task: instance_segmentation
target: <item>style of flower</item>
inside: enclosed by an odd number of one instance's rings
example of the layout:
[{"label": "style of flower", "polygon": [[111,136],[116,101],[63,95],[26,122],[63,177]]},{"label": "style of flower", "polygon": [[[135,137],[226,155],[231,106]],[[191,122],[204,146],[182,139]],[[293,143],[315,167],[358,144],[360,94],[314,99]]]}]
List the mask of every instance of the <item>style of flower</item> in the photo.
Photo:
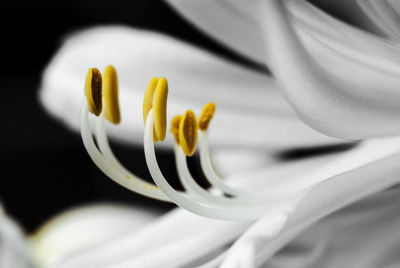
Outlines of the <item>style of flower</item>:
[{"label": "style of flower", "polygon": [[[245,69],[178,41],[159,34],[119,27],[104,27],[85,31],[67,41],[45,71],[40,100],[50,112],[74,128],[78,128],[83,76],[89,66],[104,68],[111,63],[118,70],[121,107],[117,104],[116,73],[113,67],[107,66],[103,81],[97,68],[89,70],[85,102],[81,111],[83,140],[93,160],[110,177],[122,185],[139,193],[163,200],[170,200],[200,216],[178,209],[122,236],[107,236],[107,243],[94,243],[70,250],[51,262],[52,267],[176,267],[180,266],[223,267],[293,267],[336,267],[340,264],[355,267],[384,267],[400,261],[392,253],[399,240],[392,232],[398,228],[398,190],[392,187],[399,183],[400,127],[396,122],[400,110],[399,85],[399,45],[394,41],[399,37],[395,19],[387,19],[383,14],[397,15],[396,6],[388,1],[357,1],[392,40],[384,39],[341,22],[302,0],[233,2],[221,1],[189,1],[169,0],[171,4],[202,28],[233,49],[270,68],[271,74]],[[190,108],[196,111],[211,100],[218,108],[208,131],[206,127],[200,135],[199,152],[202,166],[213,187],[210,191],[199,187],[193,182],[184,159],[194,151],[195,113],[188,111],[173,121],[178,138],[167,139],[163,146],[175,148],[178,171],[187,193],[178,193],[166,183],[155,159],[154,140],[164,140],[167,118]],[[114,138],[139,143],[144,135],[145,154],[149,170],[159,188],[141,181],[118,163],[108,144],[103,117],[119,125],[107,125],[107,131]],[[278,160],[273,153],[268,157],[263,156],[266,150],[274,153],[289,149],[348,143],[353,144],[355,140],[359,141],[345,150],[321,156],[290,161]],[[142,88],[155,73],[168,77],[170,88],[168,106],[166,110],[166,80],[161,77],[151,80],[142,106]],[[304,254],[276,253],[287,244],[307,248]],[[91,136],[88,110],[95,114],[98,150]],[[208,146],[209,139],[216,167],[225,174],[224,180],[214,171]],[[101,114],[101,87],[105,93],[105,114]],[[138,111],[143,107],[146,125],[144,132]],[[44,231],[35,243],[46,243],[47,236]],[[235,154],[227,165],[223,159],[229,154]],[[382,225],[389,231],[374,232]],[[359,247],[353,253],[349,247]],[[388,258],[380,258],[385,251]],[[229,193],[229,198],[220,193]]]}]

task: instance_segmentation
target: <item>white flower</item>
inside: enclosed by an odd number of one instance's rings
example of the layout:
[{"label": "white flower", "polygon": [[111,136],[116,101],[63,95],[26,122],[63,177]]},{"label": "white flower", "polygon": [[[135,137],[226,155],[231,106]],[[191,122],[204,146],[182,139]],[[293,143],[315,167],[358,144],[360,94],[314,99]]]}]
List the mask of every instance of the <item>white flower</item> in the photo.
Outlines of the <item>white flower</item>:
[{"label": "white flower", "polygon": [[[111,235],[107,243],[92,243],[90,247],[73,251],[51,262],[57,267],[175,267],[184,265],[190,267],[211,261],[204,267],[247,267],[267,265],[278,267],[382,267],[400,261],[393,253],[399,241],[394,232],[399,226],[397,189],[384,190],[399,183],[400,137],[400,126],[397,121],[400,110],[399,85],[399,45],[343,23],[303,1],[277,0],[243,2],[237,1],[170,1],[172,5],[220,41],[246,56],[269,67],[273,75],[244,68],[176,40],[160,34],[120,27],[103,27],[84,31],[68,39],[45,71],[40,99],[49,112],[76,130],[79,126],[79,112],[83,96],[82,86],[88,67],[95,66],[103,70],[109,64],[114,65],[119,73],[122,122],[119,126],[106,126],[110,135],[126,142],[140,143],[143,134],[141,115],[143,88],[154,74],[168,77],[170,88],[168,118],[189,108],[199,111],[201,106],[210,101],[216,103],[218,109],[209,133],[216,165],[225,173],[231,187],[242,187],[252,192],[265,191],[267,198],[256,203],[233,205],[232,211],[242,212],[245,219],[259,218],[255,223],[208,219],[178,209],[120,237]],[[186,200],[164,187],[152,163],[148,164],[162,192],[158,192],[159,199],[171,199],[194,212],[222,219],[240,217],[214,198],[197,200],[189,195]],[[277,153],[292,148],[303,148],[344,143],[350,140],[363,140],[349,149],[324,156],[288,161],[277,158]],[[392,26],[397,20],[382,20],[371,7],[369,15],[392,36],[398,36]],[[98,154],[98,162],[108,175],[126,187],[134,188],[131,182],[121,180],[111,168],[105,168],[109,163]],[[151,158],[152,115],[150,113],[145,142],[146,156]],[[227,154],[234,154],[229,163],[225,166],[224,159]],[[305,249],[302,254],[290,251],[291,247]],[[167,138],[166,147],[172,146],[172,138]],[[240,236],[227,251],[226,246]],[[279,254],[276,253],[290,242],[289,246]]]}]

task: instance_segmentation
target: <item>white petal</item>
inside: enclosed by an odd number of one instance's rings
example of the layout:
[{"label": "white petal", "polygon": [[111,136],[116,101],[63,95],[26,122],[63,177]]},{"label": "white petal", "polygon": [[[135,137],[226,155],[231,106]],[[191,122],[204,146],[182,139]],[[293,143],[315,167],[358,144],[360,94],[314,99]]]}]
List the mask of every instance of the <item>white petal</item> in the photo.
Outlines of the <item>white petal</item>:
[{"label": "white petal", "polygon": [[[269,7],[262,10],[253,3],[214,1],[207,2],[177,1],[170,2],[202,27],[208,30],[217,38],[223,39],[240,51],[258,61],[265,61],[286,89],[293,89],[287,95],[292,104],[307,123],[316,129],[326,134],[337,137],[356,139],[382,136],[395,135],[400,132],[399,127],[392,123],[399,114],[399,89],[398,91],[400,68],[399,63],[400,51],[398,45],[388,43],[372,35],[356,29],[334,19],[303,1],[285,1],[294,17],[293,21],[299,36],[308,53],[304,52],[302,57],[295,58],[290,51],[298,51],[299,44],[293,37],[289,38],[288,30],[280,24],[274,24]],[[268,41],[263,48],[263,37]],[[222,18],[230,24],[220,23]],[[264,18],[257,22],[257,16]],[[281,20],[283,16],[275,16]],[[314,87],[315,91],[309,90]],[[263,28],[267,29],[265,34]]]},{"label": "white petal", "polygon": [[353,81],[349,80],[344,81],[327,72],[312,60],[297,38],[288,20],[284,7],[281,2],[267,1],[262,13],[266,36],[266,43],[272,71],[277,78],[284,87],[285,92],[292,104],[307,123],[316,129],[329,135],[346,138],[360,139],[372,137],[394,135],[400,133],[400,128],[395,123],[400,113],[400,91],[393,87],[387,90],[376,88],[367,88],[357,87]]},{"label": "white petal", "polygon": [[[226,0],[215,1],[209,0],[200,1],[165,0],[175,9],[188,20],[192,22],[199,28],[228,47],[240,53],[261,64],[265,63],[266,52],[263,43],[264,35],[257,19],[258,9],[258,1],[253,1],[249,2]],[[383,54],[399,50],[397,45],[388,43],[376,36],[351,26],[329,15],[303,0],[291,1],[293,0],[286,0],[285,3],[291,15],[291,19],[298,32],[302,29],[316,37],[314,41],[306,45],[309,51],[313,52],[313,46],[322,40],[319,39],[329,36],[332,40],[326,40],[328,47],[334,45],[335,41],[340,40],[347,49],[352,49],[354,53],[361,50],[364,54],[368,54],[374,46],[373,52]],[[326,56],[318,52],[313,54],[317,58],[323,58]],[[390,56],[385,58],[390,61]],[[397,62],[393,58],[392,62]],[[396,3],[395,8],[399,6]],[[353,47],[356,43],[357,47]]]},{"label": "white petal", "polygon": [[109,126],[111,135],[127,142],[141,142],[143,133],[142,110],[142,100],[145,86],[153,76],[165,75],[169,81],[170,93],[168,108],[168,117],[172,117],[176,114],[190,108],[198,112],[205,103],[213,100],[217,106],[217,111],[210,134],[212,142],[218,145],[281,148],[315,146],[339,141],[317,133],[301,123],[277,90],[275,85],[268,75],[247,70],[194,47],[160,34],[120,27],[104,27],[85,31],[70,38],[60,50],[49,65],[44,74],[40,99],[48,111],[75,129],[79,123],[79,110],[83,97],[83,81],[88,68],[94,66],[104,69],[107,64],[113,64],[119,72],[122,125],[115,127]]},{"label": "white petal", "polygon": [[284,248],[275,254],[264,266],[269,267],[296,267],[313,268],[322,267],[326,268],[347,267],[361,267],[365,268],[386,267],[397,267],[400,263],[400,257],[398,254],[398,249],[400,237],[397,231],[400,226],[399,215],[400,206],[399,199],[399,188],[397,187],[380,193],[365,199],[341,210],[319,221],[299,236],[292,241]]},{"label": "white petal", "polygon": [[[400,140],[398,138],[378,141],[374,141],[363,145],[344,156],[338,158],[338,162],[334,162],[316,171],[311,172],[309,180],[317,173],[320,178],[325,169],[326,173],[325,179],[320,183],[312,187],[305,197],[299,204],[295,203],[291,208],[293,210],[280,210],[278,209],[257,222],[242,235],[232,248],[226,260],[227,262],[236,261],[235,252],[240,251],[241,246],[246,247],[251,243],[255,248],[255,262],[259,265],[263,263],[301,232],[318,220],[334,212],[355,202],[399,183],[399,179],[397,175],[400,170],[398,163],[400,159]],[[269,228],[276,228],[276,226],[270,226],[271,217],[280,217],[287,217],[287,220],[278,234],[264,235]],[[292,181],[296,182],[297,178],[295,176]],[[290,201],[288,205],[290,209]]]},{"label": "white petal", "polygon": [[[330,170],[335,166],[333,162],[344,162],[346,155],[355,150],[360,150],[360,148],[353,148],[353,149],[335,153],[333,152],[315,156],[310,156],[297,159],[289,159],[274,157],[269,157],[265,154],[256,160],[252,157],[247,156],[252,152],[240,153],[238,159],[233,159],[235,155],[226,159],[221,158],[227,154],[216,153],[215,157],[215,164],[217,168],[227,175],[228,180],[227,184],[245,189],[265,189],[271,191],[275,189],[280,190],[291,189],[297,187],[303,188],[319,179],[323,179],[326,175],[320,173],[320,169],[326,171],[326,166],[331,166]],[[310,179],[311,172],[314,174],[312,179]],[[241,167],[240,171],[237,167]]]},{"label": "white petal", "polygon": [[[73,268],[83,267],[89,264],[99,267],[177,267],[209,258],[212,253],[223,252],[226,247],[249,226],[250,222],[234,222],[209,219],[197,216],[181,209],[176,210],[150,223],[144,228],[138,231],[134,230],[128,232],[121,238],[117,237],[107,243],[76,252],[58,263],[60,268]],[[317,157],[307,160],[282,161],[278,166],[275,159],[269,167],[259,162],[258,170],[254,171],[250,170],[241,176],[237,175],[237,181],[233,181],[234,184],[251,188],[282,191],[289,183],[289,179],[304,174],[303,179],[299,178],[299,183],[293,183],[302,189],[316,180],[318,173],[313,177],[307,177],[311,170],[316,169],[322,165],[331,166],[333,157],[340,158],[350,153],[350,151],[326,157]],[[282,179],[286,180],[281,188],[277,182]],[[246,159],[247,154],[243,154],[240,159]],[[256,179],[252,180],[252,173]],[[268,182],[272,182],[270,188]]]},{"label": "white petal", "polygon": [[264,168],[268,166],[275,165],[279,162],[275,155],[263,151],[240,149],[234,149],[214,150],[212,152],[212,157],[213,163],[219,174],[220,174],[224,177],[233,177],[237,174],[245,174],[250,172],[258,168]]},{"label": "white petal", "polygon": [[0,204],[0,267],[9,268],[7,267],[20,268],[28,268],[33,267],[33,263],[31,258],[28,244],[25,236],[20,226],[13,220],[8,217],[5,213],[3,209]]},{"label": "white petal", "polygon": [[369,17],[383,32],[387,34],[389,38],[396,41],[400,41],[400,16],[398,10],[399,6],[398,1],[382,0],[356,0],[357,3]]},{"label": "white petal", "polygon": [[124,206],[113,204],[96,204],[69,210],[53,218],[40,228],[31,238],[31,243],[36,262],[41,267],[50,267],[74,252],[97,245],[106,243],[110,240],[120,237],[133,230],[138,230],[164,212],[145,207],[135,206]]},{"label": "white petal", "polygon": [[[351,81],[355,87],[360,87],[384,90],[395,90],[398,81],[400,52],[399,45],[387,41],[374,35],[353,27],[332,17],[303,0],[296,1],[286,0],[287,8],[290,13],[290,19],[300,39],[312,58],[322,66],[330,73],[345,81]],[[239,53],[247,54],[252,60],[269,65],[269,59],[265,42],[265,34],[263,30],[265,22],[259,19],[258,16],[266,17],[267,11],[259,15],[260,9],[256,1],[245,3],[241,1],[191,1],[169,0],[170,4],[177,8],[189,20],[193,21],[201,28],[218,40],[223,41],[228,46],[236,46]],[[229,20],[229,24],[221,22]]]},{"label": "white petal", "polygon": [[97,267],[176,267],[198,258],[216,250],[229,243],[249,226],[249,223],[239,222],[228,222],[199,217],[181,209],[175,209],[175,210],[159,218],[138,231],[134,230],[127,232],[124,236],[115,238],[115,239],[80,252],[76,252],[58,263],[57,267],[61,268],[84,267],[90,266]]}]

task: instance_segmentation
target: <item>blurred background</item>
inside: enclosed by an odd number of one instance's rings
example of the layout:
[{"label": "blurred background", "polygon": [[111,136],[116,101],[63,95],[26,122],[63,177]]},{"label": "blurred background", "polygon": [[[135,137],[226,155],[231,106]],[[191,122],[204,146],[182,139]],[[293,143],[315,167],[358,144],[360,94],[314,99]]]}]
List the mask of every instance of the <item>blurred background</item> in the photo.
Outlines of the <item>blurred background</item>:
[{"label": "blurred background", "polygon": [[[1,83],[3,120],[1,139],[1,159],[0,200],[11,215],[18,220],[27,231],[33,231],[47,219],[68,208],[83,204],[102,201],[130,203],[140,202],[144,205],[168,209],[174,206],[141,197],[115,184],[99,171],[91,161],[85,151],[78,133],[72,133],[44,112],[37,99],[37,94],[41,80],[41,73],[65,37],[76,30],[100,24],[121,24],[163,32],[204,48],[236,62],[255,68],[262,68],[232,53],[205,36],[189,23],[183,20],[164,2],[155,0],[139,1],[106,0],[72,1],[61,0],[55,1],[46,1],[9,1],[2,4],[1,31],[2,41]],[[112,143],[118,155],[129,168],[142,177],[149,178],[141,147],[131,148]],[[312,0],[313,3],[322,7],[337,16],[352,22],[352,17],[347,15],[352,7],[351,1],[340,7],[333,5],[335,1]],[[174,175],[172,152],[162,152],[160,156],[161,166],[169,166],[168,170]],[[192,163],[191,168],[196,173],[197,167]]]}]

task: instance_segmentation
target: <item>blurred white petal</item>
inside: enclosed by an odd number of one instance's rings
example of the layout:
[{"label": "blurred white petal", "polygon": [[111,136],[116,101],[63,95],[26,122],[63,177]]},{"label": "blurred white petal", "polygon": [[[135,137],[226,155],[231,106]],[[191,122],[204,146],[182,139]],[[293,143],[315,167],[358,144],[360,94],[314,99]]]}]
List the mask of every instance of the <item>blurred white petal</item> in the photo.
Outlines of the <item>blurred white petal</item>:
[{"label": "blurred white petal", "polygon": [[369,17],[377,26],[380,29],[391,39],[396,41],[400,41],[400,17],[399,10],[400,6],[398,1],[388,0],[355,0],[358,4]]},{"label": "blurred white petal", "polygon": [[41,267],[50,267],[74,252],[100,244],[107,244],[109,240],[124,236],[128,232],[142,228],[164,212],[146,207],[134,206],[124,206],[113,204],[97,204],[71,209],[53,218],[40,228],[35,234],[31,236],[31,245],[36,262]]},{"label": "blurred white petal", "polygon": [[212,252],[221,247],[229,243],[249,226],[249,223],[237,222],[229,222],[210,219],[198,216],[190,213],[182,209],[175,209],[175,210],[147,224],[140,229],[132,228],[122,236],[117,236],[104,243],[98,243],[94,246],[81,251],[77,251],[66,258],[61,260],[55,267],[77,267],[85,267],[89,266],[98,267],[176,267]]},{"label": "blurred white petal", "polygon": [[[39,232],[41,243],[36,242],[37,251],[46,253],[43,248],[48,249],[52,243],[62,249],[61,254],[53,251],[58,248],[48,250],[45,259],[56,255],[55,259],[51,263],[57,263],[56,267],[69,268],[85,267],[90,264],[99,267],[153,267],[161,265],[165,267],[175,267],[186,264],[206,260],[219,252],[223,252],[231,242],[249,227],[250,222],[237,222],[214,220],[194,215],[182,209],[178,208],[173,211],[149,222],[141,228],[122,228],[123,236],[119,231],[115,234],[110,230],[102,232],[100,227],[90,230],[101,215],[101,221],[109,222],[110,212],[104,213],[95,218],[91,216],[95,213],[88,209],[84,209],[70,220],[71,216],[64,216],[55,221],[56,225],[51,221],[49,226],[56,226],[51,228],[45,226],[43,235]],[[327,157],[317,157],[301,160],[283,161],[278,164],[275,159],[270,166],[260,162],[255,172],[247,171],[242,178],[236,173],[234,184],[248,188],[263,187],[270,181],[286,180],[294,175],[307,174],[311,168],[317,168],[323,164],[328,165],[334,156],[341,156],[348,152],[343,152]],[[82,239],[75,241],[67,238],[74,237],[73,233],[86,233],[87,228],[95,236],[89,235],[86,241]],[[127,213],[131,215],[134,211],[130,212],[125,209],[116,208],[118,213]],[[240,159],[245,159],[248,154],[244,154]],[[250,179],[254,173],[256,180]],[[270,184],[279,190],[277,185]],[[39,247],[42,243],[46,247]],[[66,247],[69,243],[71,247]]]},{"label": "blurred white petal", "polygon": [[[205,258],[214,252],[223,252],[225,247],[250,226],[250,222],[227,222],[199,217],[181,209],[176,210],[155,220],[139,230],[128,231],[122,236],[117,236],[106,243],[98,244],[83,250],[75,251],[66,258],[60,260],[58,267],[67,268],[84,267],[90,264],[99,267],[153,267],[162,265],[164,267],[177,267]],[[344,198],[344,202],[352,203],[367,194],[354,188],[353,182],[359,186],[361,179],[357,180],[347,178],[352,171],[360,167],[367,168],[375,161],[379,161],[393,155],[400,150],[399,139],[390,139],[367,142],[350,150],[323,157],[315,157],[310,159],[283,161],[276,165],[265,166],[254,172],[249,171],[243,174],[243,178],[235,180],[247,188],[262,188],[280,191],[292,188],[303,188],[315,182],[329,180],[311,192],[304,203],[311,197],[316,196],[320,199],[312,201],[315,207],[312,212],[318,215],[331,213],[326,205],[324,195],[317,195],[319,189],[326,189],[322,186],[331,181],[342,180],[336,183],[342,186],[329,188],[332,195],[337,194],[344,195],[354,193],[351,200]],[[272,212],[278,219],[273,225],[270,216],[255,225],[263,227],[256,232],[274,234],[281,229],[280,225],[285,223],[287,215],[290,219],[303,210],[302,205],[292,213],[280,214],[280,210]],[[372,175],[371,179],[363,178],[365,185],[363,189],[367,190],[369,194],[384,188],[383,183],[387,187],[393,184],[393,181],[376,180]],[[394,171],[395,166],[384,169],[389,173]],[[342,207],[339,202],[335,209]],[[332,204],[337,204],[332,196]],[[300,219],[307,220],[308,215]],[[281,246],[289,242],[287,239]],[[375,173],[382,173],[375,169]],[[287,208],[291,207],[290,202]],[[280,204],[276,204],[278,208]],[[268,223],[268,227],[264,223]]]},{"label": "blurred white petal", "polygon": [[[109,131],[112,136],[126,142],[141,143],[143,134],[142,109],[143,91],[152,77],[162,75],[168,78],[170,89],[168,105],[168,117],[171,118],[189,108],[199,113],[202,106],[209,101],[214,101],[218,108],[209,140],[219,146],[250,147],[261,149],[266,147],[280,149],[338,143],[342,141],[327,137],[314,131],[299,120],[280,94],[274,83],[268,75],[245,69],[192,46],[160,34],[120,27],[104,27],[85,31],[71,37],[60,50],[46,69],[43,79],[40,99],[49,112],[75,129],[78,127],[80,106],[83,99],[83,81],[88,68],[94,66],[103,69],[109,64],[113,64],[118,71],[120,84],[120,96],[122,123],[116,127],[110,126]],[[171,145],[172,137],[167,144]]]},{"label": "blurred white petal", "polygon": [[228,148],[226,149],[218,150],[213,150],[212,153],[213,164],[218,172],[223,177],[231,177],[235,175],[235,174],[240,176],[241,173],[245,173],[256,170],[260,168],[263,169],[268,166],[276,165],[279,161],[274,155],[269,152],[247,149],[232,149]]},{"label": "blurred white petal", "polygon": [[0,204],[0,267],[9,268],[29,268],[33,267],[33,263],[31,259],[29,248],[28,244],[23,231],[19,225],[15,221],[8,217]]}]

